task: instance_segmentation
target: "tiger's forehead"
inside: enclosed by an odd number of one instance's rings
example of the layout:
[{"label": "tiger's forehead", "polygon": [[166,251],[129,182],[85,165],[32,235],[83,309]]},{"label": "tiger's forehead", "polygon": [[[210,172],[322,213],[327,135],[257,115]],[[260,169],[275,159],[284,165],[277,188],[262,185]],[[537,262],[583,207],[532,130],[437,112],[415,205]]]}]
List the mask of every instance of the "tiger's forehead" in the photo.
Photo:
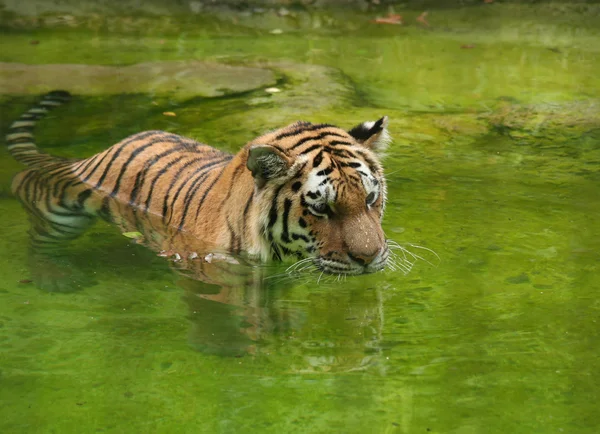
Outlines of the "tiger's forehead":
[{"label": "tiger's forehead", "polygon": [[314,156],[317,164],[327,154],[334,160],[333,164],[338,168],[351,167],[356,164],[354,160],[362,160],[373,174],[380,174],[382,169],[378,160],[372,152],[358,143],[348,132],[336,126],[329,124],[314,124],[300,121],[264,135],[254,140],[255,144],[268,144],[278,148],[291,157],[298,157],[307,155]]},{"label": "tiger's forehead", "polygon": [[303,191],[308,197],[308,202],[324,202],[330,204],[337,204],[343,207],[364,203],[365,197],[372,192],[378,193],[381,187],[377,172],[373,173],[367,164],[358,160],[346,162],[325,153],[320,159],[313,158],[313,167],[307,172]]},{"label": "tiger's forehead", "polygon": [[356,145],[356,141],[351,135],[341,128],[328,124],[313,124],[306,122],[297,122],[283,128],[266,134],[256,139],[255,143],[263,143],[278,146],[284,150],[289,154],[300,155],[310,152],[317,146]]}]

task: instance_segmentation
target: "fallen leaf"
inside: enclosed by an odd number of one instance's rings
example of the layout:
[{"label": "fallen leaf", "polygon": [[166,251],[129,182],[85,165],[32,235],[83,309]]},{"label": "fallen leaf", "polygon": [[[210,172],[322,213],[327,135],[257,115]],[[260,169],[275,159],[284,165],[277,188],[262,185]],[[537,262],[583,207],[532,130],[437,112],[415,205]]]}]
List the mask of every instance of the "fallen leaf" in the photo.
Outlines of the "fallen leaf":
[{"label": "fallen leaf", "polygon": [[377,18],[373,20],[370,21],[377,24],[389,24],[402,25],[403,23],[403,19],[401,15],[397,14],[390,14],[386,17],[382,18]]},{"label": "fallen leaf", "polygon": [[139,232],[124,232],[126,233],[122,233],[122,235],[128,238],[135,239],[142,237],[142,234]]},{"label": "fallen leaf", "polygon": [[462,49],[472,49],[476,47],[475,44],[464,44],[459,47]]},{"label": "fallen leaf", "polygon": [[28,284],[34,282],[30,279],[22,279],[21,281],[20,279],[18,283],[24,284]]},{"label": "fallen leaf", "polygon": [[274,93],[278,93],[282,91],[278,88],[275,87],[265,88],[265,92],[273,94]]},{"label": "fallen leaf", "polygon": [[176,115],[176,113],[174,112],[163,112],[163,115],[166,116],[175,117]]}]

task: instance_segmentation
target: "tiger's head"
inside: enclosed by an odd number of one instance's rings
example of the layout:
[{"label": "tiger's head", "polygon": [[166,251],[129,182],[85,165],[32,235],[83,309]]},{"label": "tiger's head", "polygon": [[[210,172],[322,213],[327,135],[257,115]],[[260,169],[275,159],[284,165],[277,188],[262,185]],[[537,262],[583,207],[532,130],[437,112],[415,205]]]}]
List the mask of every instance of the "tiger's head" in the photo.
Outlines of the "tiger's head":
[{"label": "tiger's head", "polygon": [[313,258],[313,263],[323,272],[337,274],[360,274],[383,270],[388,259],[389,250],[381,224],[386,198],[386,185],[382,167],[375,153],[383,150],[389,141],[386,116],[377,121],[361,123],[349,131],[331,125],[298,122],[255,139],[247,145],[247,166],[255,181],[254,198],[259,208],[259,229],[266,254],[278,258],[293,256],[297,258]]}]

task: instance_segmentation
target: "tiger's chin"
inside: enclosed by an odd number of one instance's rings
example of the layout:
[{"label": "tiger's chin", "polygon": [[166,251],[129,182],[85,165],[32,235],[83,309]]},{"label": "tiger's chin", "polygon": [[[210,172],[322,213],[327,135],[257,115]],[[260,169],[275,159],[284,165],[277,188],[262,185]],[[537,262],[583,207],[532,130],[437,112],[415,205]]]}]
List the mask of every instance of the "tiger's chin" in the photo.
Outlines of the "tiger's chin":
[{"label": "tiger's chin", "polygon": [[318,269],[324,273],[338,275],[338,274],[349,275],[369,274],[381,271],[385,269],[387,261],[387,257],[381,259],[377,261],[374,261],[368,264],[364,265],[352,262],[345,262],[328,259],[322,257],[314,258],[314,262]]}]

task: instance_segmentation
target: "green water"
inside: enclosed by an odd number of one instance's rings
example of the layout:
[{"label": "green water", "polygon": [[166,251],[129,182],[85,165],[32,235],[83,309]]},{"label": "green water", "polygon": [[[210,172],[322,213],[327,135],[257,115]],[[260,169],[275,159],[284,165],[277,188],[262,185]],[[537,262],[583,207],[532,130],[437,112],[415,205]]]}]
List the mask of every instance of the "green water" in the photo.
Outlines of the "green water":
[{"label": "green water", "polygon": [[[74,63],[114,65],[188,59],[257,65],[275,70],[282,93],[270,96],[261,89],[219,98],[176,98],[169,94],[83,95],[40,124],[36,131],[41,148],[61,156],[86,157],[137,131],[163,128],[233,151],[260,133],[294,120],[326,121],[347,127],[388,114],[393,142],[384,160],[389,188],[384,228],[388,236],[422,257],[408,274],[390,271],[338,281],[316,278],[261,280],[261,270],[246,269],[241,283],[211,284],[175,270],[166,259],[122,236],[116,228],[100,222],[72,245],[65,260],[79,291],[48,293],[27,282],[41,267],[29,258],[26,213],[10,192],[10,178],[21,169],[2,147],[0,162],[0,433],[176,432],[593,433],[600,432],[600,298],[600,224],[600,14],[594,7],[571,8],[551,3],[528,7],[494,4],[489,7],[429,10],[430,28],[368,25],[362,15],[320,22],[320,28],[287,29],[280,35],[230,22],[187,18],[83,19],[73,26],[5,25],[0,41],[0,61],[35,64]],[[29,95],[0,95],[2,132],[36,98]],[[401,11],[413,20],[421,11]]]}]

